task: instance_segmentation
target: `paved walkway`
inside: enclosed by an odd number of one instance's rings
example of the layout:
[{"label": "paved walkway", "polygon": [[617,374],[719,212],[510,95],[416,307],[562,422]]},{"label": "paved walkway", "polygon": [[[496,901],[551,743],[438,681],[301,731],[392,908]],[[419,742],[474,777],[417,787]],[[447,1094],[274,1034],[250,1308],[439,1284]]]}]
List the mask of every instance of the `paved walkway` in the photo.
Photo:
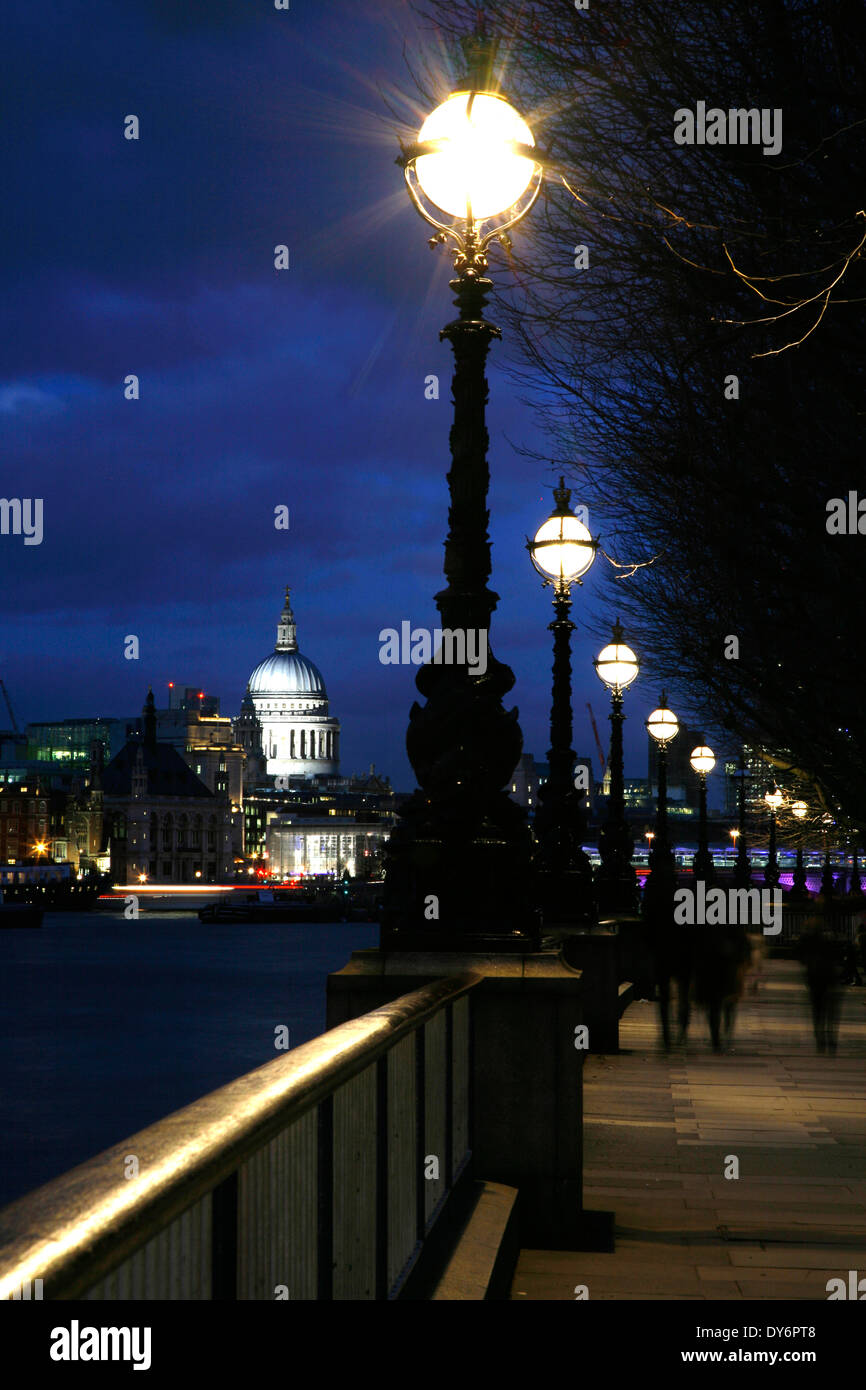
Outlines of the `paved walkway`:
[{"label": "paved walkway", "polygon": [[[826,1282],[853,1269],[866,1277],[866,987],[845,989],[837,1053],[834,1058],[815,1053],[807,995],[798,964],[771,960],[758,996],[742,1002],[730,1053],[713,1055],[704,1016],[694,1016],[689,1044],[665,1056],[660,1047],[656,1005],[641,1001],[629,1007],[620,1024],[621,1054],[588,1058],[585,1070],[585,1207],[616,1213],[616,1251],[611,1255],[523,1250],[512,1287],[512,1299],[574,1300],[576,1285],[587,1285],[590,1300],[827,1299]],[[729,1155],[739,1160],[739,1178],[724,1177]]]}]

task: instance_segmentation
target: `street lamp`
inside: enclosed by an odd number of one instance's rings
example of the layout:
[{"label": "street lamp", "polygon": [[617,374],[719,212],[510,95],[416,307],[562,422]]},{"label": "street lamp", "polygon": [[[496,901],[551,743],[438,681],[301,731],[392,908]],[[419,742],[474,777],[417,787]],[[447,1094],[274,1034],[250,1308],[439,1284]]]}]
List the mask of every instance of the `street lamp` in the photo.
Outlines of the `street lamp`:
[{"label": "street lamp", "polygon": [[[796,864],[793,877],[791,897],[797,900],[806,900],[808,897],[807,882],[804,864],[804,858],[802,838],[797,843]],[[802,821],[808,813],[809,808],[805,801],[797,800],[792,803],[790,809],[796,820]]]},{"label": "street lamp", "polygon": [[[490,343],[501,331],[486,320],[488,247],[526,214],[540,192],[544,164],[527,123],[499,91],[492,75],[496,43],[475,37],[463,43],[470,73],[453,94],[425,120],[414,143],[403,147],[399,158],[414,207],[437,230],[430,245],[449,244],[456,276],[450,281],[459,315],[440,332],[454,350],[449,526],[444,559],[446,586],[436,596],[441,628],[452,636],[451,661],[434,660],[419,669],[415,684],[427,703],[412,705],[406,747],[419,787],[401,810],[400,820],[389,839],[381,930],[381,946],[412,949],[530,948],[538,942],[538,915],[531,897],[531,838],[525,814],[505,792],[523,747],[516,710],[505,711],[502,701],[515,682],[512,671],[494,658],[488,642],[490,619],[499,597],[487,587],[491,569],[487,503],[489,480],[485,410],[488,392],[485,369]],[[468,664],[469,634],[474,634],[481,660]],[[463,636],[463,654],[452,635]]]},{"label": "street lamp", "polygon": [[499,94],[472,90],[452,94],[427,117],[419,131],[417,143],[404,153],[403,162],[410,194],[424,218],[447,233],[457,224],[463,229],[504,218],[512,209],[519,209],[516,216],[508,216],[509,227],[529,210],[521,204],[527,197],[533,203],[541,187],[541,168],[531,129],[513,106]]},{"label": "street lamp", "polygon": [[633,650],[624,643],[624,633],[618,618],[612,629],[613,642],[604,647],[593,662],[596,672],[611,694],[610,784],[607,821],[599,831],[599,849],[601,864],[598,874],[599,908],[600,913],[614,912],[631,913],[637,911],[638,901],[637,878],[632,864],[633,840],[625,817],[622,725],[625,718],[623,711],[623,691],[633,683],[639,673],[639,662]]},{"label": "street lamp", "polygon": [[770,811],[770,823],[768,855],[764,876],[764,882],[774,888],[778,885],[780,874],[776,853],[776,815],[784,800],[784,795],[775,785],[773,788],[765,793],[764,799]]},{"label": "street lamp", "polygon": [[713,859],[708,846],[707,808],[706,778],[715,766],[716,760],[712,750],[708,746],[703,745],[694,749],[690,756],[690,765],[699,777],[699,846],[692,865],[695,879],[701,879],[710,885],[715,879]]},{"label": "street lamp", "polygon": [[826,813],[822,818],[824,842],[824,860],[822,870],[820,893],[827,903],[834,895],[834,878],[831,861],[829,843],[829,831],[834,823],[833,817]]},{"label": "street lamp", "polygon": [[852,863],[851,868],[851,874],[849,890],[849,895],[856,898],[862,898],[863,894],[862,886],[860,880],[860,875],[858,853],[858,832],[855,830],[850,838]]},{"label": "street lamp", "polygon": [[650,874],[648,882],[660,873],[673,879],[674,869],[674,859],[668,838],[667,811],[667,747],[677,735],[679,728],[677,716],[668,708],[666,695],[663,691],[659,707],[651,713],[646,722],[646,729],[658,747],[658,795],[655,836],[650,856]]},{"label": "street lamp", "polygon": [[586,526],[571,512],[571,494],[562,477],[554,491],[554,510],[526,546],[534,567],[547,586],[553,586],[554,619],[548,626],[553,635],[553,675],[548,779],[539,791],[539,806],[534,820],[538,846],[536,861],[544,925],[595,919],[591,864],[580,843],[586,826],[583,792],[574,783],[575,752],[571,746],[573,733],[571,670],[571,584],[579,584],[594,561],[597,545]]},{"label": "street lamp", "polygon": [[564,594],[570,607],[570,584],[582,582],[582,578],[594,561],[598,545],[587,528],[570,508],[571,490],[565,487],[564,478],[560,477],[559,486],[553,490],[555,506],[551,515],[539,528],[533,540],[525,542],[533,564],[546,585],[553,585],[555,590],[554,606],[560,594]]},{"label": "street lamp", "polygon": [[748,888],[751,880],[751,866],[747,850],[746,829],[746,779],[748,775],[745,763],[745,749],[741,751],[740,766],[740,778],[738,792],[738,813],[739,825],[736,838],[737,848],[737,856],[734,872],[734,883],[737,888]]}]

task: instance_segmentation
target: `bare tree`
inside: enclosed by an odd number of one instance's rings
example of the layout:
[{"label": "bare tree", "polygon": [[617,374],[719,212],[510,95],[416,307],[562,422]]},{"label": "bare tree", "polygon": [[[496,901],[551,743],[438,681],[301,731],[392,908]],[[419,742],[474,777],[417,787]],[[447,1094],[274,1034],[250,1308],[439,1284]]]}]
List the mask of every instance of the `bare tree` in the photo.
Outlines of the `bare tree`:
[{"label": "bare tree", "polygon": [[[626,0],[579,10],[565,0],[492,0],[482,7],[485,27],[501,39],[499,73],[554,161],[543,199],[515,236],[511,274],[494,277],[512,370],[549,430],[550,453],[526,464],[571,475],[607,551],[624,567],[609,570],[609,607],[626,617],[656,672],[702,725],[780,751],[815,784],[823,801],[866,828],[866,661],[859,608],[865,553],[854,497],[854,535],[827,530],[861,480],[864,408],[863,311],[866,196],[856,176],[866,152],[866,13],[850,0],[751,0],[695,6],[692,0]],[[759,112],[739,133],[761,133],[757,143],[678,144],[674,132],[701,103],[709,110]],[[476,25],[479,7],[462,0],[419,0],[419,10],[450,45]],[[764,152],[774,119],[782,136],[779,153]],[[441,92],[442,75],[430,70],[419,81]]]}]

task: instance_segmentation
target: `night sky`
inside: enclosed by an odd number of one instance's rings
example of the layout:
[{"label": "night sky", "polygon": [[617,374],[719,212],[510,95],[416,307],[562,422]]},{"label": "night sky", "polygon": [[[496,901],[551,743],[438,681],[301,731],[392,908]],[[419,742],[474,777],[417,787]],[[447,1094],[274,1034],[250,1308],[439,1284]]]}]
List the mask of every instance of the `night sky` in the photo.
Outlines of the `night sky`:
[{"label": "night sky", "polygon": [[[361,771],[372,762],[402,789],[415,785],[403,745],[416,668],[380,665],[378,633],[405,621],[434,628],[446,522],[451,350],[437,332],[452,315],[448,256],[428,250],[426,229],[406,197],[388,102],[397,103],[411,129],[421,123],[404,51],[436,53],[402,0],[360,5],[349,0],[292,0],[290,12],[275,11],[271,0],[92,0],[47,7],[17,0],[6,7],[2,85],[4,327],[0,339],[2,495],[44,499],[44,542],[25,548],[22,537],[0,536],[4,634],[0,664],[19,721],[135,713],[151,683],[162,706],[170,679],[220,695],[222,714],[236,714],[250,671],[273,647],[284,585],[291,584],[300,649],[320,667],[342,729],[342,771]],[[494,652],[514,668],[525,748],[543,759],[548,743],[552,611],[523,546],[552,507],[550,471],[519,456],[518,447],[545,447],[541,424],[506,375],[504,350],[494,343],[490,366],[492,582],[501,599],[492,630]],[[603,578],[596,565],[575,600],[575,750],[597,758],[584,702],[591,699],[606,744],[608,700],[589,663],[602,643],[584,628]],[[641,681],[626,698],[626,774],[646,776],[644,719],[660,692]],[[139,375],[141,400],[124,400],[124,377]],[[440,400],[424,400],[424,378],[440,375]],[[289,506],[290,530],[274,530],[274,507]],[[289,247],[290,270],[274,270],[274,246]],[[127,634],[140,637],[140,660],[123,659]],[[139,141],[124,139],[124,117],[139,116]],[[493,278],[510,273],[494,252]]]}]

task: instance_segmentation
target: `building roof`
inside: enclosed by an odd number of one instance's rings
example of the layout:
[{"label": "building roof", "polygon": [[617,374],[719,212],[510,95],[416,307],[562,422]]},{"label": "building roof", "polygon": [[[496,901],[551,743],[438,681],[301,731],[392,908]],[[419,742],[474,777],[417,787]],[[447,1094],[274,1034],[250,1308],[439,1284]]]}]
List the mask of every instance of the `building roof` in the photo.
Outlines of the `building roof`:
[{"label": "building roof", "polygon": [[326,698],[326,688],[322,677],[316,666],[299,652],[278,652],[265,659],[255,668],[250,677],[249,688],[252,695],[271,695],[285,697],[310,694]]},{"label": "building roof", "polygon": [[251,674],[248,685],[249,692],[254,696],[271,696],[290,697],[300,695],[313,695],[327,699],[325,683],[317,667],[297,649],[296,626],[290,602],[289,589],[286,588],[284,604],[277,630],[277,640],[274,653],[258,664]]},{"label": "building roof", "polygon": [[105,767],[102,773],[102,787],[105,795],[119,797],[131,795],[133,776],[139,765],[140,756],[147,775],[147,796],[152,797],[167,797],[213,799],[213,795],[207,787],[194,773],[177,750],[169,744],[158,743],[148,746],[144,740],[134,739],[127,742],[123,748]]}]

